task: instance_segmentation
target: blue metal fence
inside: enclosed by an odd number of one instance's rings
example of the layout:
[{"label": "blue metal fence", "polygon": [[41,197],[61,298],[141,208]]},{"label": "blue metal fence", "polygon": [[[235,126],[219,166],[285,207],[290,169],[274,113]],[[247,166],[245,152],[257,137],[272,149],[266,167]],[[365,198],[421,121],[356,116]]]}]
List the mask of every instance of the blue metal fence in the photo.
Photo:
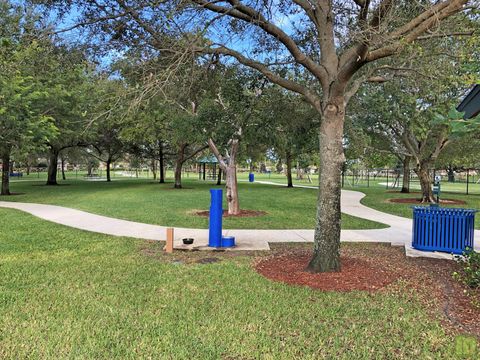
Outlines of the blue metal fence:
[{"label": "blue metal fence", "polygon": [[430,251],[439,251],[457,254],[461,254],[468,248],[473,249],[474,243],[474,221],[477,210],[471,209],[446,208],[430,206],[415,206],[413,209],[413,236],[412,247],[419,250]]}]

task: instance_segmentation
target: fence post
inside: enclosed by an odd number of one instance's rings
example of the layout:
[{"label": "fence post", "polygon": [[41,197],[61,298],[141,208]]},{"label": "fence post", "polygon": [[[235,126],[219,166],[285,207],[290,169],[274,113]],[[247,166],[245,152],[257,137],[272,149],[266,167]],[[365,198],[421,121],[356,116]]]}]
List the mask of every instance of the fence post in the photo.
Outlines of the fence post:
[{"label": "fence post", "polygon": [[166,235],[166,240],[165,251],[168,253],[173,253],[174,243],[174,228],[167,228]]},{"label": "fence post", "polygon": [[369,187],[369,170],[367,167],[367,187]]},{"label": "fence post", "polygon": [[467,180],[466,191],[466,195],[469,195],[469,169],[467,169]]},{"label": "fence post", "polygon": [[386,189],[388,189],[389,176],[389,172],[387,168],[386,173]]}]

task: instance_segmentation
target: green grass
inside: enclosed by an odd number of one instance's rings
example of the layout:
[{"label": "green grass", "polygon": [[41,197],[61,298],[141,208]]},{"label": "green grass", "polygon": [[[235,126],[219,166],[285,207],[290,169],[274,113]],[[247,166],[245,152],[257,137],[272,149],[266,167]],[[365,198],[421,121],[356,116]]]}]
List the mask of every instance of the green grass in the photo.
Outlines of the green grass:
[{"label": "green grass", "polygon": [[79,358],[84,359],[138,358],[173,359],[295,359],[370,359],[374,358],[449,359],[455,358],[453,339],[445,334],[439,323],[427,316],[419,301],[408,292],[394,293],[386,291],[371,294],[363,292],[329,293],[271,282],[252,271],[251,258],[243,256],[223,257],[221,262],[213,264],[175,264],[170,256],[148,256],[144,253],[160,253],[162,244],[100,235],[81,231],[46,222],[17,211],[1,209],[2,229],[0,236],[0,358],[11,359]]},{"label": "green grass", "polygon": [[[364,192],[367,196],[362,199],[361,203],[367,206],[384,212],[409,218],[412,218],[412,206],[415,204],[403,204],[390,202],[389,199],[398,198],[419,198],[422,196],[417,192],[413,192],[409,194],[405,194],[398,192],[394,192],[379,188],[348,188],[351,190],[356,190]],[[480,209],[480,195],[466,195],[451,193],[443,193],[441,198],[449,199],[462,200],[466,202],[466,205],[443,205],[446,207],[469,208]],[[475,223],[476,229],[480,228],[480,216],[476,216]]]},{"label": "green grass", "polygon": [[[110,183],[103,181],[68,180],[55,187],[43,185],[43,181],[19,181],[11,184],[11,190],[23,194],[7,197],[0,197],[1,200],[61,205],[108,216],[140,222],[170,226],[197,228],[208,228],[208,219],[192,214],[196,210],[209,210],[209,189],[216,186],[211,182],[202,182],[191,177],[184,179],[185,189],[178,190],[174,189],[172,183],[160,184],[148,179],[130,179],[116,178]],[[239,188],[241,209],[266,211],[266,216],[235,218],[224,218],[224,228],[276,229],[301,228],[313,228],[315,223],[316,203],[317,194],[316,190],[296,188],[291,189],[269,185],[253,184],[241,182]],[[387,227],[382,224],[342,214],[342,228],[347,229],[378,228]]]}]

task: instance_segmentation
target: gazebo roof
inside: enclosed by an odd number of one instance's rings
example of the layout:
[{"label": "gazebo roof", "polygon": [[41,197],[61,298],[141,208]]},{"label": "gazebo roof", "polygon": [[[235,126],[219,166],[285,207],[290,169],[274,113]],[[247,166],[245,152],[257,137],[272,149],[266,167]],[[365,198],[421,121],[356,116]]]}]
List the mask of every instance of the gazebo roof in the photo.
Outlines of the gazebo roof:
[{"label": "gazebo roof", "polygon": [[462,101],[458,106],[457,110],[461,112],[465,112],[464,119],[469,119],[474,117],[480,113],[480,84],[476,84],[473,88]]},{"label": "gazebo roof", "polygon": [[216,157],[212,155],[210,156],[205,156],[197,160],[197,163],[204,164],[213,164],[218,163],[218,161]]}]

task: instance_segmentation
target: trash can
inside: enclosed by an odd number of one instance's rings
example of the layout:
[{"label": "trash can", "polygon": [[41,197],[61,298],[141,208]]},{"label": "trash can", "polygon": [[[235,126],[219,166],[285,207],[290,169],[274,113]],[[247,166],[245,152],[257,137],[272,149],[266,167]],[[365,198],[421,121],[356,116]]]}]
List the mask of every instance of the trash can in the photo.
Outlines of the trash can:
[{"label": "trash can", "polygon": [[428,206],[415,206],[413,209],[413,226],[412,247],[419,250],[426,251],[437,251],[457,254],[461,254],[468,249],[473,249],[474,243],[474,222],[476,210],[470,209],[447,208]]},{"label": "trash can", "polygon": [[250,183],[254,182],[254,173],[249,173],[249,182],[252,182]]}]

